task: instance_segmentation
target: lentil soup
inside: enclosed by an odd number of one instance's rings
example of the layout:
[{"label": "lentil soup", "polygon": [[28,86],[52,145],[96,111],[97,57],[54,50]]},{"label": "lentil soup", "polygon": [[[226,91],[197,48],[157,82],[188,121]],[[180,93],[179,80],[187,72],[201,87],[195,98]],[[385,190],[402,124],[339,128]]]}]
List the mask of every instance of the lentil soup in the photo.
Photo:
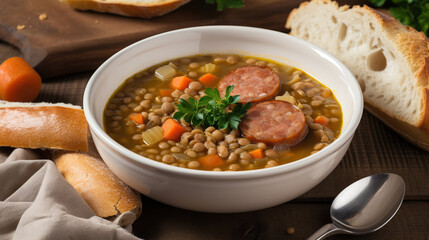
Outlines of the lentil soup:
[{"label": "lentil soup", "polygon": [[[116,91],[109,100],[104,111],[103,118],[105,131],[117,142],[136,153],[159,162],[185,168],[215,171],[234,171],[267,168],[295,161],[321,150],[335,140],[340,134],[342,123],[342,114],[341,107],[330,89],[298,69],[269,60],[246,56],[217,54],[192,56],[168,61],[139,72],[127,79]],[[221,124],[213,126],[202,124],[195,127],[189,119],[178,113],[180,104],[186,105],[183,100],[194,101],[189,99],[202,100],[207,94],[207,89],[218,89],[222,98],[228,91],[232,96],[240,95],[239,101],[224,109],[227,114],[236,110],[231,107],[251,102],[252,106],[247,111],[236,129],[232,123],[226,128],[222,129]],[[182,116],[179,121],[172,119],[178,116]],[[231,92],[230,86],[234,86]]]}]

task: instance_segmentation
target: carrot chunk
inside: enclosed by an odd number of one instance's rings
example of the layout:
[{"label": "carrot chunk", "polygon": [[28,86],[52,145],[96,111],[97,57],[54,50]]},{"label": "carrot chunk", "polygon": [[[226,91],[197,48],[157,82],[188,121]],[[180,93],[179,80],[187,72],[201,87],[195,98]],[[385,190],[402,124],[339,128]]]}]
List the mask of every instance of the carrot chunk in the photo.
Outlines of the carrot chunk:
[{"label": "carrot chunk", "polygon": [[168,120],[164,122],[162,126],[163,132],[163,138],[167,140],[179,141],[182,134],[187,131],[187,129],[174,119],[168,119]]},{"label": "carrot chunk", "polygon": [[35,100],[40,91],[41,85],[41,78],[37,72],[23,59],[19,57],[13,57],[4,61],[0,66],[0,99],[11,101],[18,101],[27,102]]},{"label": "carrot chunk", "polygon": [[213,86],[216,82],[218,78],[214,75],[210,73],[207,73],[205,74],[199,78],[199,81],[202,83],[206,86]]},{"label": "carrot chunk", "polygon": [[264,153],[262,149],[256,149],[249,152],[249,154],[255,159],[260,159],[264,157]]},{"label": "carrot chunk", "polygon": [[159,90],[160,92],[160,96],[163,97],[167,96],[171,96],[171,93],[175,90],[173,89],[161,89]]},{"label": "carrot chunk", "polygon": [[129,115],[130,120],[131,120],[137,124],[140,125],[144,123],[144,119],[142,114],[140,113],[133,113]]},{"label": "carrot chunk", "polygon": [[314,121],[316,123],[323,125],[323,126],[328,124],[329,123],[329,119],[327,117],[320,115],[316,117]]},{"label": "carrot chunk", "polygon": [[185,76],[178,76],[180,77],[176,77],[171,80],[171,86],[172,88],[182,90],[182,91],[187,88],[192,81],[193,80]]},{"label": "carrot chunk", "polygon": [[216,154],[211,154],[213,155],[208,155],[198,158],[198,160],[205,169],[211,169],[222,166],[224,163],[223,159],[219,156]]}]

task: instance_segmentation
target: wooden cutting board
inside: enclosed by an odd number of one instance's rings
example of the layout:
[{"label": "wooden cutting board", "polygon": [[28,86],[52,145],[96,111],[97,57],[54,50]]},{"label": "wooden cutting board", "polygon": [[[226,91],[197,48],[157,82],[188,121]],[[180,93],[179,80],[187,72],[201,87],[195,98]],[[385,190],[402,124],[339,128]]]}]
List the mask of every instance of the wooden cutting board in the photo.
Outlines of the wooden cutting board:
[{"label": "wooden cutting board", "polygon": [[[45,78],[58,76],[95,69],[110,56],[127,45],[152,35],[180,28],[205,25],[218,25],[222,24],[260,27],[285,32],[284,26],[288,13],[303,1],[297,0],[245,0],[245,8],[233,9],[228,9],[221,12],[216,11],[215,5],[204,4],[204,0],[195,0],[164,16],[151,19],[141,19],[91,12],[75,11],[57,0],[0,0],[0,39],[19,48],[28,62]],[[339,1],[348,4],[362,3],[362,1],[355,0]],[[47,19],[43,21],[38,19],[41,14],[46,14]],[[24,25],[24,29],[18,30],[17,25]],[[267,12],[273,13],[267,16]]]}]

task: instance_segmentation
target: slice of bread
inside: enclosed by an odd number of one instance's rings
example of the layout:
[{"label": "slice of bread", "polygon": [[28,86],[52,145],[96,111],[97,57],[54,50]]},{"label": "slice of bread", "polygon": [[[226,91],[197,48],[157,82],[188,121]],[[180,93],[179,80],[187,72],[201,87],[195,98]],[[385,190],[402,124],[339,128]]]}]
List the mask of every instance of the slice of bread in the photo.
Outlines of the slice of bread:
[{"label": "slice of bread", "polygon": [[389,15],[373,9],[367,6],[355,6],[351,8],[347,5],[339,7],[337,2],[329,0],[314,0],[310,2],[305,2],[291,12],[286,23],[286,28],[292,29],[290,34],[311,42],[323,48],[335,56],[347,66],[359,81],[364,96],[366,109],[408,140],[429,152],[429,40],[424,34],[404,25]]},{"label": "slice of bread", "polygon": [[126,16],[135,17],[146,18],[150,18],[164,15],[191,1],[189,0],[60,0],[75,9],[82,10],[90,10],[105,13],[109,13]]},{"label": "slice of bread", "polygon": [[135,217],[124,219],[120,225],[125,226],[131,224],[134,220],[138,218],[141,212],[142,204],[140,195],[119,179],[108,167],[101,159],[86,154],[69,152],[55,154],[54,159],[55,163],[58,169],[64,177],[77,191],[92,209],[97,216],[107,218],[111,218],[125,212],[132,211]]},{"label": "slice of bread", "polygon": [[47,148],[68,150],[75,151],[88,151],[88,125],[83,111],[80,107],[69,104],[59,103],[55,104],[51,103],[27,103],[0,101],[0,146],[18,147],[27,148]]}]

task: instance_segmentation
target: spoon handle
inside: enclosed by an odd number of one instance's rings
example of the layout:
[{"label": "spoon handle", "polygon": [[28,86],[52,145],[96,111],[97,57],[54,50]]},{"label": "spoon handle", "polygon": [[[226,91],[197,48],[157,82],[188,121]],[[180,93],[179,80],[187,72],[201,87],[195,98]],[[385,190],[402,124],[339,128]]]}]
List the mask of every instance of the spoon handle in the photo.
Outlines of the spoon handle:
[{"label": "spoon handle", "polygon": [[336,234],[338,232],[342,232],[342,230],[338,228],[331,223],[325,225],[318,230],[308,238],[306,239],[309,240],[320,240],[324,239],[329,236]]}]

